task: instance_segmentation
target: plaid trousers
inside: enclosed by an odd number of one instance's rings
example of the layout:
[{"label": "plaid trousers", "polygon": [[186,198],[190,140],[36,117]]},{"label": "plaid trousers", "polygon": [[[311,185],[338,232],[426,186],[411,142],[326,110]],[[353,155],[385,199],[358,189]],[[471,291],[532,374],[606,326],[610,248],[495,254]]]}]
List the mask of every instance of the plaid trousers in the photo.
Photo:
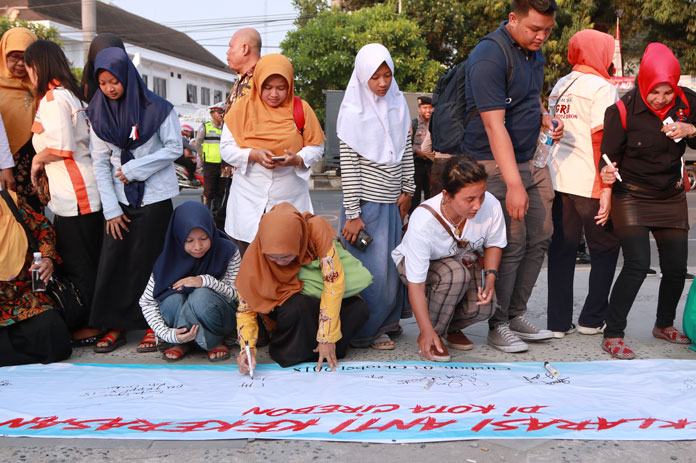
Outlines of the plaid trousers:
[{"label": "plaid trousers", "polygon": [[[478,305],[477,288],[482,285],[481,270],[481,264],[477,261],[469,267],[463,264],[461,258],[455,257],[447,257],[437,260],[431,261],[426,280],[426,296],[430,320],[436,333],[442,336],[446,334],[458,331],[475,323],[489,319],[492,315],[497,304],[495,296],[489,304]],[[405,259],[398,266],[398,270],[403,283],[407,284],[405,273]]]}]

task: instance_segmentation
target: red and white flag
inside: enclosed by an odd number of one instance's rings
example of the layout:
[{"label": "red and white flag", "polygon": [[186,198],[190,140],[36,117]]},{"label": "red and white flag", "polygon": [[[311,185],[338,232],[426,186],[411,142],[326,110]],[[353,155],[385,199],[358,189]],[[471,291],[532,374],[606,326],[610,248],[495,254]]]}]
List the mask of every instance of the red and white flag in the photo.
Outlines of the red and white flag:
[{"label": "red and white flag", "polygon": [[614,66],[615,70],[614,76],[619,77],[623,77],[622,67],[621,44],[620,38],[619,17],[617,16],[616,22],[615,43],[614,56],[612,62]]}]

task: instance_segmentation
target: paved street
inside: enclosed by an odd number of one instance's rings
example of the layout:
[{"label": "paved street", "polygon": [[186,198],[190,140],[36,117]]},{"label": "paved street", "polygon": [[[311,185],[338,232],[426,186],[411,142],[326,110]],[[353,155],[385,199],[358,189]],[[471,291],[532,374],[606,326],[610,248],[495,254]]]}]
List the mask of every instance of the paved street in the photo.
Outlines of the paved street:
[{"label": "paved street", "polygon": [[[420,444],[386,445],[308,441],[291,441],[235,440],[190,442],[130,440],[0,438],[0,462],[68,462],[72,463],[114,461],[185,463],[204,461],[267,461],[290,462],[315,461],[388,462],[392,461],[529,462],[610,462],[618,461],[693,462],[696,454],[695,441],[662,442],[584,441],[562,440],[488,440]],[[452,362],[531,362],[593,361],[610,359],[599,347],[600,337],[574,334],[560,340],[533,344],[528,352],[520,354],[505,354],[485,345],[487,326],[479,323],[464,331],[476,344],[470,352],[452,351]],[[696,354],[683,346],[673,345],[653,338],[650,333],[654,317],[659,277],[649,277],[645,281],[629,317],[627,341],[640,358],[696,359]],[[412,318],[402,321],[405,333],[396,339],[396,350],[352,349],[344,361],[364,361],[419,360],[416,347],[417,325]],[[69,361],[76,363],[127,363],[158,364],[162,362],[158,353],[136,354],[134,349],[143,332],[131,332],[127,346],[107,355],[94,354],[91,349],[77,349]],[[325,216],[337,227],[340,191],[313,191],[312,196],[316,212]],[[545,326],[546,270],[542,271],[529,304],[529,318],[540,326]],[[576,271],[575,292],[576,317],[587,291],[588,266],[579,266]],[[181,364],[206,364],[205,353],[190,354]],[[696,237],[691,231],[689,269],[693,274],[696,270],[694,243]],[[681,316],[689,285],[688,281],[678,311],[677,326],[681,326]],[[225,384],[211,385],[211,394],[226,394]],[[200,192],[187,192],[176,201],[199,198]],[[691,192],[689,213],[692,220],[696,203],[696,196]],[[263,348],[259,357],[259,362],[270,362]],[[657,268],[657,258],[654,254],[652,267]]]}]

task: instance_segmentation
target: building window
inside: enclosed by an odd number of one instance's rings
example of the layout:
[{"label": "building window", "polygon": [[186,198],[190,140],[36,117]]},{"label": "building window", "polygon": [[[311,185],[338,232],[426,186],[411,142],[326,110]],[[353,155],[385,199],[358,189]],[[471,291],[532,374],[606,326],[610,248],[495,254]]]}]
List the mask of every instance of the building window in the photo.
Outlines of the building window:
[{"label": "building window", "polygon": [[153,77],[153,91],[157,94],[163,98],[167,99],[167,93],[166,89],[167,87],[167,83],[166,78],[157,77]]},{"label": "building window", "polygon": [[222,91],[220,90],[215,90],[214,93],[213,103],[218,103],[222,102]]},{"label": "building window", "polygon": [[186,98],[186,102],[195,104],[198,102],[197,97],[197,86],[196,86],[192,84],[187,84]]},{"label": "building window", "polygon": [[142,77],[143,82],[146,88],[148,88],[148,75],[143,74]]},{"label": "building window", "polygon": [[205,87],[201,87],[201,104],[207,106],[211,104],[210,101],[210,89]]}]

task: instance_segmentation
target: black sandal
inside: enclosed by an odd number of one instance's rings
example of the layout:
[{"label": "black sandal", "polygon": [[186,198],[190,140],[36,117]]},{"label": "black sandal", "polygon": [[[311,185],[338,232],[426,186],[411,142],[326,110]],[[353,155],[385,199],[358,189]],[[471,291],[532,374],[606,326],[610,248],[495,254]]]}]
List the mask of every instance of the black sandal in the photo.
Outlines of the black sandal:
[{"label": "black sandal", "polygon": [[71,339],[71,347],[85,347],[92,346],[108,333],[105,331],[92,336],[87,337],[78,339]]}]

